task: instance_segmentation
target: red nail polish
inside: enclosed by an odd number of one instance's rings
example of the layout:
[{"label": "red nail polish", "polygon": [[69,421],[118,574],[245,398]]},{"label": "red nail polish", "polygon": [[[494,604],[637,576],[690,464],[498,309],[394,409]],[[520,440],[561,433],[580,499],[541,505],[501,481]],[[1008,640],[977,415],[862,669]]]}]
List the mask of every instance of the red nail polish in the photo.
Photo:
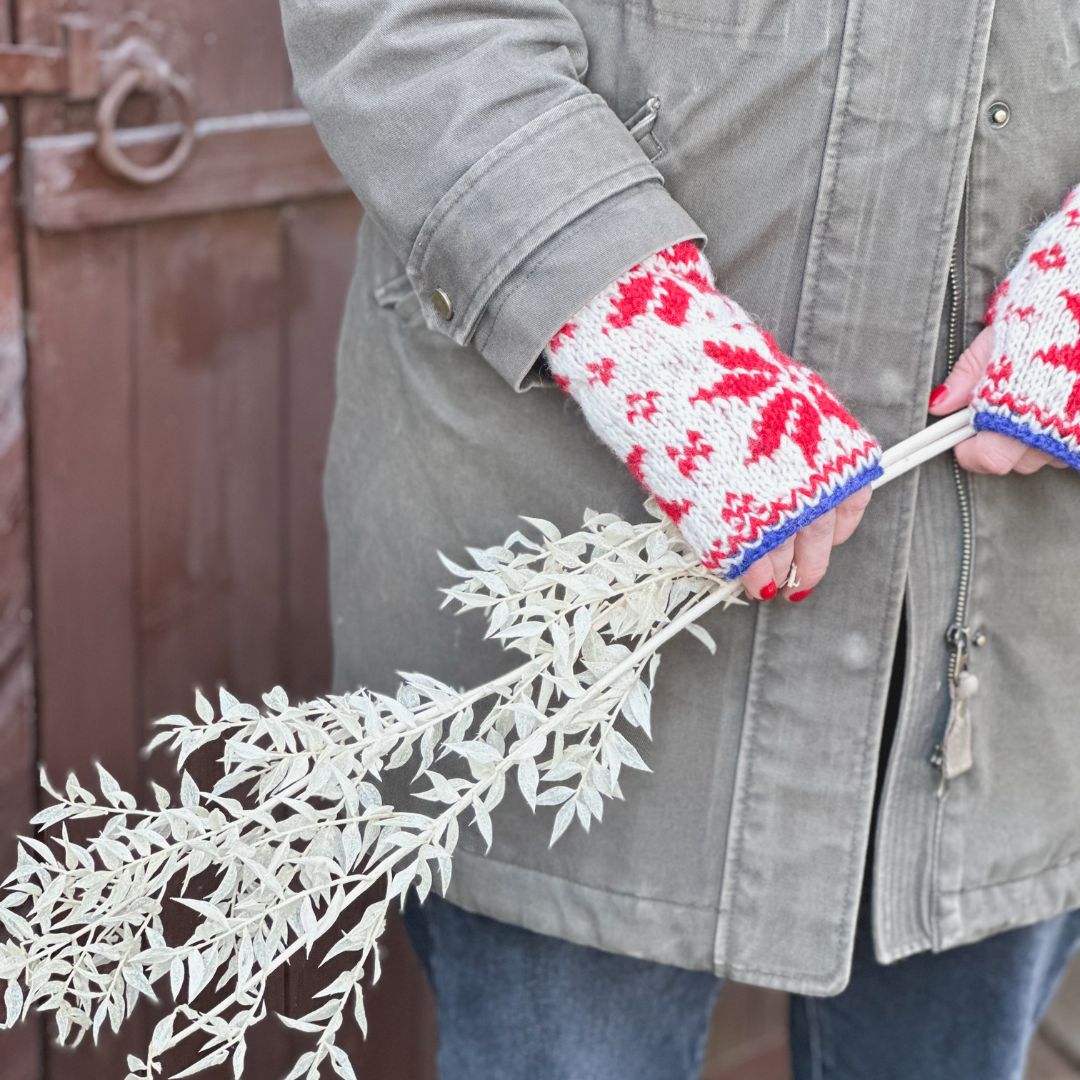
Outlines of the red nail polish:
[{"label": "red nail polish", "polygon": [[760,598],[763,600],[768,601],[772,599],[776,596],[778,589],[775,582],[770,582],[760,590]]},{"label": "red nail polish", "polygon": [[789,601],[795,603],[801,602],[811,595],[813,588],[801,590],[790,595],[789,597]]},{"label": "red nail polish", "polygon": [[929,397],[929,407],[933,407],[937,403],[947,394],[948,390],[947,386],[945,384],[941,384],[933,389]]}]

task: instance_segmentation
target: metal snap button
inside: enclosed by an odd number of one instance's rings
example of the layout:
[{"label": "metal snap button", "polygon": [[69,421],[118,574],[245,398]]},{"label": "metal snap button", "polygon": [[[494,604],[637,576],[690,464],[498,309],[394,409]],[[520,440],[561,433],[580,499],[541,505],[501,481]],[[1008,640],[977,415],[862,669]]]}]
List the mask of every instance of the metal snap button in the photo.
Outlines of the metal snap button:
[{"label": "metal snap button", "polygon": [[975,631],[972,637],[972,644],[978,647],[986,646],[988,638],[984,630],[980,630]]},{"label": "metal snap button", "polygon": [[450,321],[453,316],[453,307],[451,299],[445,291],[441,289],[436,289],[431,296],[433,306],[439,317],[446,321]]},{"label": "metal snap button", "polygon": [[988,113],[989,120],[992,127],[1000,129],[1008,123],[1011,114],[1008,104],[1002,101],[995,101],[989,106]]}]

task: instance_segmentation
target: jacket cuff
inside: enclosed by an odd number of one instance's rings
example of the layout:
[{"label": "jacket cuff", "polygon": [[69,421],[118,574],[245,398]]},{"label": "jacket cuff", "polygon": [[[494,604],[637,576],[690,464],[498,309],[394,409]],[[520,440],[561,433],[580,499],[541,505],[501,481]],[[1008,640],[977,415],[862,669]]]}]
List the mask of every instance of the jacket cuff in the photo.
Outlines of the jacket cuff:
[{"label": "jacket cuff", "polygon": [[698,240],[703,250],[706,239],[703,231],[660,183],[646,182],[607,200],[580,217],[521,264],[496,292],[478,322],[473,346],[517,392],[551,383],[538,372],[541,353],[556,332],[609,284],[654,253],[685,240]]},{"label": "jacket cuff", "polygon": [[[583,303],[634,262],[671,243],[705,234],[665,191],[662,176],[600,94],[578,94],[533,119],[488,151],[464,173],[428,214],[414,242],[405,268],[428,326],[465,345],[482,329],[476,346],[515,387],[539,356],[548,337],[577,309],[568,298],[571,292]],[[643,215],[622,234],[628,215],[607,204],[629,197]],[[561,284],[548,295],[548,274],[570,273],[578,283]],[[606,218],[603,233],[588,225],[602,207]],[[624,257],[611,257],[613,243]],[[497,307],[500,313],[492,319],[488,307]]]}]

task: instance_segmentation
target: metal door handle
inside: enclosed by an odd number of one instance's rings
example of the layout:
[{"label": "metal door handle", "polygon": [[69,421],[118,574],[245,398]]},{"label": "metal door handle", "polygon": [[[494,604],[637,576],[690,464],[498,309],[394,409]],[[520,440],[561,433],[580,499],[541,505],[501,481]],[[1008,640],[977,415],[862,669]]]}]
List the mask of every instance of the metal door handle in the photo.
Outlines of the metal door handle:
[{"label": "metal door handle", "polygon": [[[160,183],[176,175],[190,158],[196,144],[196,103],[191,83],[177,74],[151,41],[141,37],[129,37],[113,50],[101,51],[96,25],[85,16],[73,15],[61,18],[62,45],[55,47],[31,45],[0,45],[0,97],[31,95],[65,95],[70,102],[100,99],[96,110],[97,156],[106,171],[135,185],[146,186]],[[118,116],[125,101],[135,92],[149,92],[162,99],[175,97],[180,109],[180,135],[168,158],[154,165],[143,165],[130,158],[122,148],[122,138],[118,136]]]},{"label": "metal door handle", "polygon": [[[141,38],[132,38],[104,60],[106,68],[116,72],[98,103],[95,120],[97,131],[96,154],[103,167],[116,176],[137,185],[148,186],[160,183],[175,176],[187,162],[194,150],[196,139],[196,107],[191,82],[179,76],[149,42]],[[127,155],[117,137],[119,113],[125,101],[134,93],[139,91],[151,93],[161,98],[174,97],[180,108],[180,135],[170,154],[162,161],[153,165],[143,165]]]}]

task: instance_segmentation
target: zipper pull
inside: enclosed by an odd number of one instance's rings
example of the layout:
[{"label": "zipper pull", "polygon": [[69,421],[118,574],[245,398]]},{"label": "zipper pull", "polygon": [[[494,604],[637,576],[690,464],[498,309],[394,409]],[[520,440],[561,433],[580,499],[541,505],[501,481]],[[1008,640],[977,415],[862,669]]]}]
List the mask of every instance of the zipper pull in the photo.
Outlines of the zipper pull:
[{"label": "zipper pull", "polygon": [[944,794],[949,781],[971,769],[973,764],[971,700],[979,688],[979,678],[968,669],[968,629],[963,627],[950,628],[950,638],[955,650],[953,672],[949,680],[950,708],[942,741],[935,747],[931,760],[940,770],[941,776],[938,792],[939,797]]}]

